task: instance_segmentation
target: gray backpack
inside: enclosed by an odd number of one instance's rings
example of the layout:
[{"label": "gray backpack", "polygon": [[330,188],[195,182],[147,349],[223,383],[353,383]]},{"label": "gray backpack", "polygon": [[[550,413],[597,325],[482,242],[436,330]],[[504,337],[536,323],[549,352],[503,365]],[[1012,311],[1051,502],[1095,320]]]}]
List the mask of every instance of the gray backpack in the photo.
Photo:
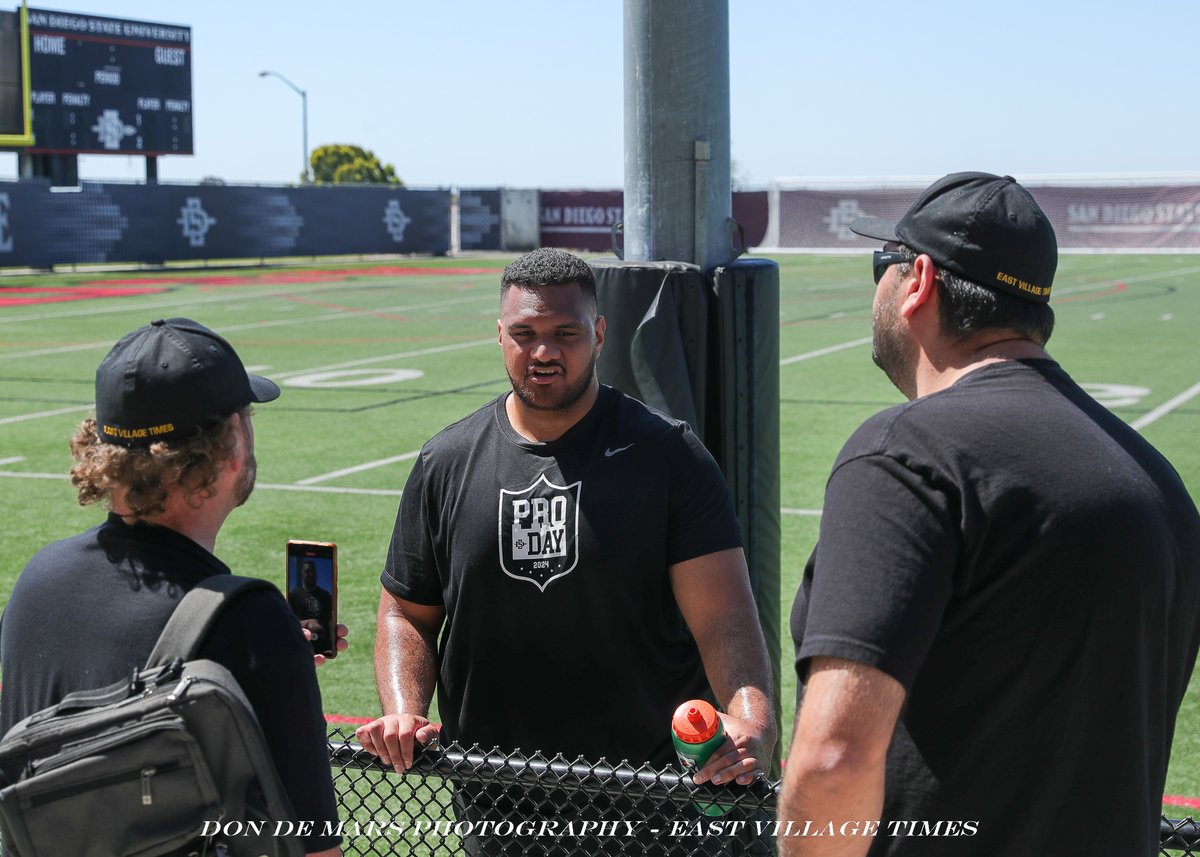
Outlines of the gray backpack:
[{"label": "gray backpack", "polygon": [[231,673],[216,662],[191,659],[223,606],[240,593],[272,585],[257,579],[215,574],[185,595],[166,625],[144,669],[109,687],[77,692],[19,722],[0,743],[0,827],[7,856],[146,857],[170,854],[300,856],[305,852],[299,837],[274,835],[294,829],[294,815],[252,708]]}]

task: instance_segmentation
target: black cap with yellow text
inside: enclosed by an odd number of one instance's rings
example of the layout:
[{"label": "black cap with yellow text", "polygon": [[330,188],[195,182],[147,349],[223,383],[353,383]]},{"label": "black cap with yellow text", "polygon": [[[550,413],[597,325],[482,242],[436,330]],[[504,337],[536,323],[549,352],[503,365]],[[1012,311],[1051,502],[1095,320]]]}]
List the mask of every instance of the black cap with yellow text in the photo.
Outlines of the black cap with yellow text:
[{"label": "black cap with yellow text", "polygon": [[1049,301],[1058,256],[1056,236],[1049,220],[1028,191],[1011,177],[978,172],[963,172],[946,176],[925,189],[898,223],[870,217],[852,221],[849,229],[863,236],[904,244],[916,252],[929,255],[935,264],[979,285],[1002,291],[1023,299],[1044,303]]},{"label": "black cap with yellow text", "polygon": [[249,374],[231,344],[207,327],[184,317],[155,321],[123,337],[104,358],[96,372],[96,411],[97,433],[102,441],[127,446],[142,446],[165,440],[175,440],[195,435],[250,403],[272,401],[281,394],[277,385],[265,378]]}]

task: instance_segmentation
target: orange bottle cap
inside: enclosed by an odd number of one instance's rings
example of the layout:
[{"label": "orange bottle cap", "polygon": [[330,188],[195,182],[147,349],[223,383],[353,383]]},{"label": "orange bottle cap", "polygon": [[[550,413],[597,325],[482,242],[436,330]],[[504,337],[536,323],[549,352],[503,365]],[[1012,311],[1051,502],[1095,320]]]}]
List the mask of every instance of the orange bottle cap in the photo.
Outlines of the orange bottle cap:
[{"label": "orange bottle cap", "polygon": [[672,718],[672,729],[681,742],[691,744],[698,744],[709,740],[717,733],[720,722],[715,708],[705,700],[691,700],[679,705]]}]

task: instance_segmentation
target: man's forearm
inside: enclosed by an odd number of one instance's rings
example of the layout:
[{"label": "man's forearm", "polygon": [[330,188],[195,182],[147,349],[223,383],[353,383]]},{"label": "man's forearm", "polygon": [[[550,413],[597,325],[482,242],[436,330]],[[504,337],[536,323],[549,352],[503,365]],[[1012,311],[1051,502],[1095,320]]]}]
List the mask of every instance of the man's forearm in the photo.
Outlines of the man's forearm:
[{"label": "man's forearm", "polygon": [[403,713],[427,716],[436,685],[437,674],[435,633],[417,626],[397,609],[381,603],[375,645],[375,664],[376,680],[383,714]]},{"label": "man's forearm", "polygon": [[758,629],[757,614],[752,617],[730,617],[715,624],[703,634],[703,639],[698,639],[708,680],[719,702],[726,713],[759,725],[769,735],[772,746],[778,738],[778,727],[775,721],[770,667],[763,638]]},{"label": "man's forearm", "polygon": [[[811,662],[805,693],[798,710],[793,738],[787,761],[779,812],[781,857],[859,857],[866,854],[876,834],[883,806],[887,751],[906,694],[896,679],[870,667],[839,659],[818,657]],[[804,835],[805,828],[823,831],[822,836]]]},{"label": "man's forearm", "polygon": [[[882,808],[883,768],[822,769],[820,764],[808,765],[798,755],[794,744],[786,768],[779,812],[780,826],[779,835],[780,857],[859,857],[866,854],[877,831]],[[818,830],[822,835],[811,835]]]}]

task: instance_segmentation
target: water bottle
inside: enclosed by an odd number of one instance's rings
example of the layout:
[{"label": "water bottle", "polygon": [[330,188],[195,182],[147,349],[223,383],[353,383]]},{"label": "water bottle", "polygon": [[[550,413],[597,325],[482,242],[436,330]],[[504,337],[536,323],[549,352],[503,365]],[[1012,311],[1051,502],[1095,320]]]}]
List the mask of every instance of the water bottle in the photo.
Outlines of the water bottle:
[{"label": "water bottle", "polygon": [[[693,772],[704,766],[714,753],[726,741],[723,724],[714,707],[705,700],[688,700],[677,708],[672,719],[672,736],[678,759],[686,771]],[[715,804],[698,804],[694,807],[705,816],[721,816],[731,808]]]}]

